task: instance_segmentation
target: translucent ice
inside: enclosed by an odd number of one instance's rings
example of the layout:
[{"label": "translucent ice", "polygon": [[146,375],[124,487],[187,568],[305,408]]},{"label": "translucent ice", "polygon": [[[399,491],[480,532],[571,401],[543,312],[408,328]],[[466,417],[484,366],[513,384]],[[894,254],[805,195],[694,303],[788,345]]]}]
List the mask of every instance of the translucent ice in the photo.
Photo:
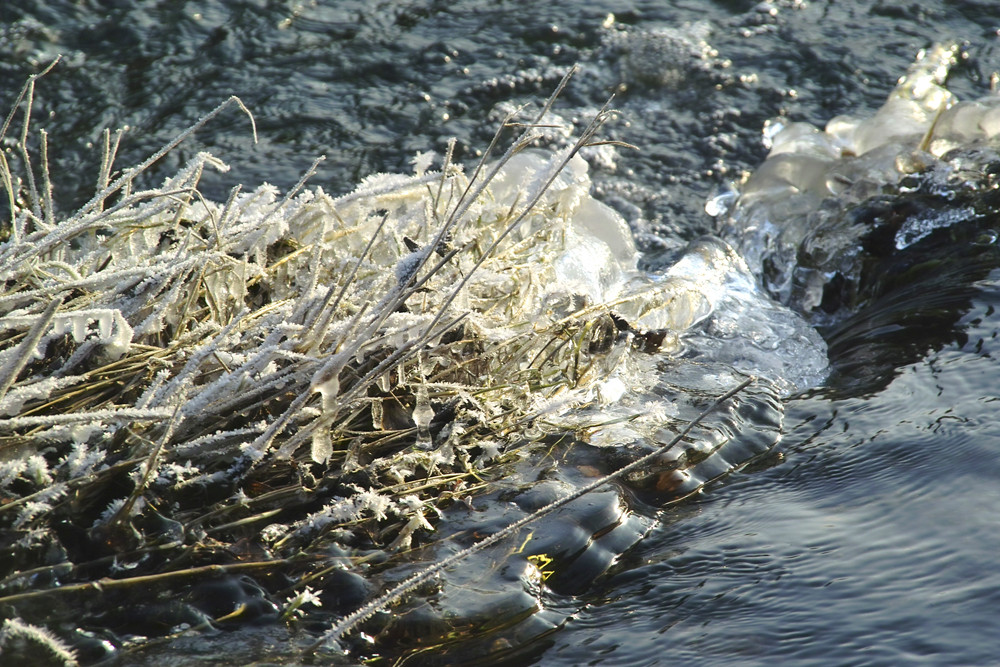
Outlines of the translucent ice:
[{"label": "translucent ice", "polygon": [[[955,63],[956,46],[945,44],[922,53],[871,118],[839,116],[830,120],[822,131],[806,124],[782,121],[769,124],[764,134],[771,147],[769,156],[744,185],[734,206],[709,208],[718,216],[721,236],[733,244],[775,298],[806,312],[819,304],[824,281],[839,268],[833,261],[851,254],[867,229],[843,212],[850,207],[883,194],[885,188],[895,186],[905,176],[934,168],[949,151],[988,143],[1000,130],[1000,96],[993,94],[976,101],[960,102],[943,85],[948,69]],[[908,221],[896,237],[897,249],[913,243],[935,227],[953,223],[956,212],[940,217],[932,216]],[[803,268],[802,259],[807,257],[812,264]],[[945,178],[949,168],[941,167]]]}]

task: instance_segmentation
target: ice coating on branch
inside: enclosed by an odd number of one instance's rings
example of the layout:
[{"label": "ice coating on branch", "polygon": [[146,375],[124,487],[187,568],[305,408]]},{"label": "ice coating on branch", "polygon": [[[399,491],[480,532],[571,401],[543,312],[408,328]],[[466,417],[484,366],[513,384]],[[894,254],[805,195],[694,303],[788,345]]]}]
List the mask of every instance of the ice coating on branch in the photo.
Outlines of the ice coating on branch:
[{"label": "ice coating on branch", "polygon": [[0,416],[12,416],[20,413],[25,403],[48,399],[52,392],[62,388],[71,386],[81,381],[79,377],[69,376],[71,377],[55,377],[43,378],[31,383],[23,383],[7,393],[0,401]]}]

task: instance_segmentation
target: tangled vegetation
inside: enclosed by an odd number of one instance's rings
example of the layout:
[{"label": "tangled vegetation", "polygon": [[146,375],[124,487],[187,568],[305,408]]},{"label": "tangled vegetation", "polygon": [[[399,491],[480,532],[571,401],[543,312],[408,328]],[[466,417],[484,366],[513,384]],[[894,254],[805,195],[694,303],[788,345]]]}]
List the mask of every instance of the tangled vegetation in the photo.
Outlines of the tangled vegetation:
[{"label": "tangled vegetation", "polygon": [[[354,559],[360,567],[376,551],[390,559],[431,533],[439,509],[488,491],[509,462],[538,446],[612,422],[642,421],[643,414],[567,413],[624,391],[605,380],[628,361],[627,349],[670,349],[671,334],[635,325],[652,315],[642,295],[657,285],[633,284],[635,255],[625,223],[579,192],[586,173],[578,151],[601,143],[595,135],[613,112],[604,107],[574,144],[543,159],[525,153],[545,129],[543,119],[558,90],[530,123],[508,118],[480,164],[468,175],[445,154],[440,170],[430,170],[432,155],[417,156],[413,176],[373,176],[339,199],[305,185],[318,163],[285,195],[266,184],[249,193],[235,187],[224,205],[208,201],[197,189],[204,170],[228,167],[204,152],[156,189],[137,185],[149,166],[227,109],[243,104],[232,97],[138,167],[117,171],[113,163],[123,132],[105,132],[96,195],[72,215],[61,215],[53,206],[46,134],[30,129],[34,86],[41,73],[29,80],[0,130],[0,140],[11,135],[20,117],[21,133],[0,156],[0,174],[10,215],[0,232],[0,415],[0,606],[8,617],[2,642],[36,644],[62,662],[73,662],[72,652],[42,627],[71,627],[83,617],[109,618],[109,607],[152,589],[162,596],[219,573],[249,573],[275,591],[269,612],[287,621],[298,616],[333,569],[330,545],[365,545]],[[566,249],[600,257],[594,272],[563,267]],[[517,134],[506,153],[490,156],[511,129]],[[599,226],[580,232],[581,210]],[[692,307],[667,309],[692,322]],[[192,625],[164,626],[162,635]]]}]

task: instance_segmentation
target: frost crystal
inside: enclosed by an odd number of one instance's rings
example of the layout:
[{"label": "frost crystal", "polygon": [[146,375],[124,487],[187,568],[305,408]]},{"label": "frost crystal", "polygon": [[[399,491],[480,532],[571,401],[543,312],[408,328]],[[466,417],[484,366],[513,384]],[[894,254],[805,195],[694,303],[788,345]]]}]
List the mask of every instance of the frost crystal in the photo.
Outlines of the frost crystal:
[{"label": "frost crystal", "polygon": [[21,643],[35,645],[48,654],[46,664],[61,664],[67,667],[75,667],[78,663],[75,652],[71,649],[61,640],[45,628],[26,623],[17,618],[9,618],[4,620],[3,624],[0,628],[0,655],[6,655],[14,657],[26,657],[31,661],[40,659],[38,652],[26,646],[18,645]]}]

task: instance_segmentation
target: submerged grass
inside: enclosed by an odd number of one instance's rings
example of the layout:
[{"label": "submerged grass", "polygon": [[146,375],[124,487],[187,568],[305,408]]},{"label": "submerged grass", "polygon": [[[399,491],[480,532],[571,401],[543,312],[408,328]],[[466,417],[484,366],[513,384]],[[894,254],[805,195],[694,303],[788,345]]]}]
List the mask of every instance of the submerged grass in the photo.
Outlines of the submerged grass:
[{"label": "submerged grass", "polygon": [[[34,623],[62,623],[103,614],[101,597],[112,591],[174,590],[199,577],[239,571],[282,572],[285,593],[299,594],[280,617],[288,620],[332,568],[331,544],[352,545],[356,561],[391,560],[432,531],[437,509],[489,491],[512,459],[568,433],[559,411],[578,403],[618,362],[631,334],[605,305],[556,292],[537,269],[564,247],[575,202],[564,174],[581,149],[602,143],[597,132],[615,112],[605,105],[573,145],[552,155],[529,183],[511,182],[511,161],[539,138],[546,114],[567,80],[528,122],[507,118],[480,163],[467,175],[446,155],[438,172],[420,157],[415,175],[370,177],[352,194],[337,198],[305,186],[319,159],[284,197],[266,184],[249,193],[235,187],[223,206],[209,202],[197,189],[204,170],[229,168],[204,152],[157,188],[141,188],[138,182],[152,164],[233,105],[253,117],[238,98],[230,98],[139,166],[115,172],[114,157],[123,133],[105,133],[95,196],[77,211],[63,216],[53,209],[45,134],[39,133],[41,165],[31,161],[31,105],[36,77],[27,83],[0,131],[1,140],[21,116],[21,138],[0,159],[0,176],[10,214],[0,234],[0,541],[7,557],[0,567],[0,609],[25,620],[10,633]],[[406,593],[400,587],[343,620],[323,639],[335,639],[377,609]],[[516,136],[502,156],[492,154],[512,130]],[[61,597],[83,600],[81,606],[48,604]],[[423,572],[425,578],[448,564],[439,562]]]}]

